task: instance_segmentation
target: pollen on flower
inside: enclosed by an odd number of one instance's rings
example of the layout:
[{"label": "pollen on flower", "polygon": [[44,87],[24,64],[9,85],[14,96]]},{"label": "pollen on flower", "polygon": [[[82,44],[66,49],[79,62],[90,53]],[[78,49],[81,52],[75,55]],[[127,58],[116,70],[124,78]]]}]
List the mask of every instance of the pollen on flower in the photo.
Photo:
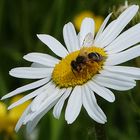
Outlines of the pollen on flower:
[{"label": "pollen on flower", "polygon": [[[95,75],[102,69],[102,66],[105,60],[103,60],[99,62],[93,62],[89,65],[84,64],[86,65],[85,66],[83,70],[79,72],[74,72],[71,65],[71,62],[76,59],[80,52],[80,50],[73,52],[68,55],[64,58],[57,64],[56,65],[54,69],[52,74],[52,78],[55,84],[61,88],[73,87],[77,85],[81,85],[85,83],[89,80]],[[105,58],[107,57],[107,55],[104,49],[95,47],[85,47],[86,52],[88,53],[95,52],[99,54]]]}]

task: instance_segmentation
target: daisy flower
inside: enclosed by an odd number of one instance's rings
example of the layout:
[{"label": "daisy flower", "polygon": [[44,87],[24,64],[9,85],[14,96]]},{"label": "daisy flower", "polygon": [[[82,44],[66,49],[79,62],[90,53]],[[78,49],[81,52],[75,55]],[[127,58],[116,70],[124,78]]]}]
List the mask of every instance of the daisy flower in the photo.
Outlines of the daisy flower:
[{"label": "daisy flower", "polygon": [[94,38],[94,31],[95,29],[94,20],[90,18],[85,18],[82,22],[79,34],[77,35],[73,24],[70,22],[64,25],[63,32],[65,47],[58,41],[50,35],[38,34],[37,37],[53,51],[59,58],[56,58],[47,54],[39,53],[29,53],[22,58],[32,63],[31,67],[23,67],[15,68],[10,71],[10,75],[18,78],[33,79],[37,79],[39,80],[14,90],[1,99],[5,99],[29,90],[37,89],[11,105],[7,109],[11,109],[21,104],[30,99],[34,99],[33,100],[23,113],[16,126],[15,130],[18,131],[22,125],[27,125],[27,131],[32,131],[42,117],[53,107],[53,114],[55,118],[59,118],[65,101],[67,98],[68,100],[65,113],[65,119],[69,125],[74,122],[79,114],[82,106],[82,104],[90,117],[97,122],[103,124],[107,121],[106,117],[102,109],[98,106],[95,94],[100,96],[110,102],[114,102],[115,97],[111,89],[122,91],[132,89],[136,84],[136,80],[140,80],[140,69],[138,68],[126,66],[117,66],[120,64],[140,56],[140,45],[136,44],[140,42],[140,23],[121,33],[126,26],[136,14],[139,7],[136,5],[132,5],[123,12],[118,18],[107,25],[109,19],[111,14],[108,15],[101,26],[96,36]]}]

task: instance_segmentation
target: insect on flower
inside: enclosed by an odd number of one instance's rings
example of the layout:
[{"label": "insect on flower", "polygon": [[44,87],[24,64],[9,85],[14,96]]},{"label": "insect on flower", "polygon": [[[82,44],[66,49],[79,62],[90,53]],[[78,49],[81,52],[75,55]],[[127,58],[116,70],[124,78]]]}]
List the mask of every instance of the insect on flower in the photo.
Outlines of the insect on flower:
[{"label": "insect on flower", "polygon": [[104,57],[97,52],[91,51],[93,52],[88,52],[86,49],[86,47],[84,47],[85,44],[85,46],[88,44],[92,44],[94,40],[94,39],[91,33],[87,34],[84,40],[83,44],[83,49],[82,47],[78,55],[75,60],[72,60],[71,63],[71,67],[73,72],[78,72],[78,73],[82,71],[88,67],[92,66],[93,63],[97,63],[103,61],[104,61],[105,57]]},{"label": "insect on flower", "polygon": [[30,99],[33,99],[22,115],[17,124],[15,130],[18,131],[22,125],[27,125],[27,131],[31,132],[43,116],[53,107],[53,114],[55,118],[59,118],[66,99],[68,100],[65,112],[65,119],[69,125],[75,121],[79,114],[82,106],[85,108],[89,116],[98,123],[104,124],[107,120],[106,116],[98,104],[95,95],[96,94],[110,102],[115,102],[115,96],[111,90],[111,89],[116,90],[123,91],[131,89],[136,86],[136,80],[140,80],[140,68],[118,65],[140,56],[140,45],[136,45],[140,42],[140,23],[123,32],[123,30],[136,14],[139,8],[137,5],[132,5],[123,12],[118,18],[107,24],[111,14],[108,15],[101,26],[95,37],[95,26],[93,18],[85,18],[82,22],[79,34],[77,34],[72,23],[70,22],[63,26],[63,35],[66,48],[58,41],[50,35],[40,34],[36,36],[53,51],[60,59],[54,57],[50,55],[42,53],[29,53],[22,58],[32,63],[31,67],[21,67],[12,69],[9,73],[13,76],[18,78],[33,79],[39,79],[34,82],[16,89],[3,97],[2,100],[30,90],[35,90],[26,95],[21,99],[9,106],[9,110],[21,104]]}]

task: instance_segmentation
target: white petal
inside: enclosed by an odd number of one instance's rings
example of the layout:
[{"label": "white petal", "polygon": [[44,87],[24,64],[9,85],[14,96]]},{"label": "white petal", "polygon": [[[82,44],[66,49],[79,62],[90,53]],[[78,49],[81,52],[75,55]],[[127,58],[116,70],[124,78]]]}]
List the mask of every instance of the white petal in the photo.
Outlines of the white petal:
[{"label": "white petal", "polygon": [[139,8],[137,5],[133,5],[128,8],[115,20],[117,22],[114,22],[113,27],[112,25],[110,29],[107,33],[108,28],[107,30],[108,27],[105,29],[100,37],[100,41],[101,40],[103,41],[99,44],[104,47],[111,43],[121,32],[125,27],[131,20],[135,15],[137,12]]},{"label": "white petal", "polygon": [[11,109],[27,101],[28,100],[29,100],[40,94],[45,91],[46,91],[47,87],[47,85],[44,86],[34,91],[20,99],[9,106],[8,109]]},{"label": "white petal", "polygon": [[64,46],[58,41],[56,39],[49,35],[42,34],[38,34],[37,37],[45,44],[58,56],[63,57],[67,56],[68,53]]},{"label": "white petal", "polygon": [[20,68],[15,68],[10,71],[9,74],[14,77],[20,78],[31,79],[37,79],[44,78],[50,76],[53,70],[53,68],[39,68],[25,67],[18,67]]},{"label": "white petal", "polygon": [[98,105],[95,99],[95,97],[94,93],[91,93],[91,92],[87,86],[84,86],[82,91],[82,95],[83,105],[90,117],[96,121],[96,122],[101,123],[105,123],[106,121],[106,117],[105,115]]},{"label": "white petal", "polygon": [[129,75],[121,73],[118,73],[106,70],[102,70],[101,72],[100,70],[100,74],[104,77],[106,77],[118,80],[123,81],[127,81],[134,82],[135,84],[134,78],[130,77],[129,76]]},{"label": "white petal", "polygon": [[117,90],[122,91],[132,89],[136,84],[137,83],[129,82],[130,81],[126,82],[122,81],[106,77],[100,76],[102,75],[96,75],[98,76],[94,77],[93,81],[100,85],[104,87],[106,87]]},{"label": "white petal", "polygon": [[[42,111],[41,113],[40,111],[32,112],[25,117],[23,124],[26,125],[27,123],[27,125],[31,122],[32,123],[33,121],[36,125],[42,117],[57,103],[58,99],[56,100],[55,100],[48,105],[45,109],[42,107],[43,108],[39,107],[41,108],[39,109],[44,109],[44,112]],[[32,125],[36,126],[33,124],[32,124]],[[36,121],[37,119],[37,123]]]},{"label": "white petal", "polygon": [[140,43],[140,24],[138,24],[134,26],[128,30],[123,33],[113,41],[110,45],[105,48],[106,52],[107,50],[109,54],[114,53],[116,53],[126,49],[129,48],[129,47],[134,45],[138,43],[139,41]]},{"label": "white petal", "polygon": [[30,111],[30,105],[28,105],[28,106],[22,114],[15,127],[15,131],[18,132],[18,131],[22,125],[25,118]]},{"label": "white petal", "polygon": [[73,90],[73,92],[72,92],[70,97],[69,98],[68,103],[66,109],[65,116],[65,120],[66,120],[68,124],[70,124],[76,119],[80,112],[82,105],[82,100],[81,91],[81,87],[80,86],[76,86]]},{"label": "white petal", "polygon": [[137,80],[140,80],[140,68],[131,67],[125,66],[106,66],[102,67],[106,70],[108,70],[108,71],[116,73],[127,76],[128,80],[130,78],[133,78]]},{"label": "white petal", "polygon": [[77,37],[75,29],[72,23],[70,22],[66,24],[65,25],[63,29],[63,37],[67,48],[69,52],[72,52],[77,50],[80,49],[80,45],[78,39],[78,37]]},{"label": "white petal", "polygon": [[56,88],[54,92],[48,97],[44,100],[44,101],[39,107],[38,111],[35,111],[34,115],[33,115],[32,119],[36,117],[37,115],[41,113],[42,115],[42,111],[45,115],[46,114],[45,111],[47,108],[48,107],[55,101],[59,99],[63,94],[66,90],[65,88],[62,89]]},{"label": "white petal", "polygon": [[50,109],[50,107],[54,107],[51,105],[54,105],[54,101],[56,104],[56,100],[57,101],[59,96],[61,96],[59,93],[61,92],[57,89],[53,92],[52,92],[51,96],[47,97],[49,98],[43,99],[45,100],[40,106],[39,104],[38,110],[31,113],[26,116],[26,119],[25,117],[23,124],[24,122],[24,125],[31,121],[35,120],[35,118],[42,118]]},{"label": "white petal", "polygon": [[34,63],[34,61],[31,65],[31,67],[36,68],[49,68],[46,66],[38,63]]},{"label": "white petal", "polygon": [[110,102],[114,102],[115,101],[115,97],[113,93],[108,89],[104,87],[100,86],[94,82],[93,81],[89,81],[87,84],[89,88],[95,92],[97,94],[106,100]]},{"label": "white petal", "polygon": [[105,19],[100,28],[95,38],[95,43],[98,38],[98,36],[99,38],[104,29],[107,24],[107,23],[109,20],[112,14],[111,12]]},{"label": "white petal", "polygon": [[67,89],[62,89],[60,90],[56,90],[55,93],[52,94],[52,96],[48,97],[46,101],[41,105],[39,111],[35,112],[31,117],[27,125],[27,131],[30,132],[32,131],[42,117],[55,105],[58,100],[63,94],[66,90]]},{"label": "white petal", "polygon": [[25,102],[35,97],[36,96],[38,95],[34,94],[31,93],[27,95],[15,102],[8,107],[8,111],[9,110],[24,103]]},{"label": "white petal", "polygon": [[140,45],[138,45],[136,46],[131,48],[125,51],[115,54],[109,55],[105,63],[105,65],[117,65],[130,60],[135,58],[139,56],[140,56]]},{"label": "white petal", "polygon": [[59,60],[47,54],[39,53],[30,53],[26,55],[23,57],[23,58],[28,61],[33,62],[44,65],[45,66],[52,67],[56,66],[54,65],[56,64],[60,61]]},{"label": "white petal", "polygon": [[16,89],[16,90],[13,91],[2,97],[2,100],[16,95],[29,90],[37,88],[47,83],[50,79],[50,77],[46,77],[48,78],[42,79],[37,81],[26,85]]},{"label": "white petal", "polygon": [[45,113],[43,112],[39,114],[33,119],[28,122],[26,127],[27,133],[31,133],[38,123],[43,116],[55,105],[57,101],[55,101],[49,105],[45,111]]},{"label": "white petal", "polygon": [[46,99],[55,91],[55,85],[51,82],[46,85],[46,90],[38,95],[39,96],[35,97],[33,101],[32,100],[31,108],[32,112],[37,111],[40,107],[40,106],[44,101]]},{"label": "white petal", "polygon": [[116,20],[115,20],[111,22],[100,35],[94,42],[94,45],[99,47],[103,47],[101,48],[106,47],[101,43],[105,40],[104,39],[109,32],[113,29],[116,22]]},{"label": "white petal", "polygon": [[95,24],[93,19],[91,18],[85,18],[82,22],[80,30],[80,43],[81,47],[85,38],[88,33],[92,33],[93,37],[94,37],[95,28]]},{"label": "white petal", "polygon": [[67,90],[59,100],[56,105],[55,105],[53,110],[53,114],[55,118],[59,119],[63,106],[65,101],[68,97],[70,94],[72,89],[71,88],[67,89]]}]

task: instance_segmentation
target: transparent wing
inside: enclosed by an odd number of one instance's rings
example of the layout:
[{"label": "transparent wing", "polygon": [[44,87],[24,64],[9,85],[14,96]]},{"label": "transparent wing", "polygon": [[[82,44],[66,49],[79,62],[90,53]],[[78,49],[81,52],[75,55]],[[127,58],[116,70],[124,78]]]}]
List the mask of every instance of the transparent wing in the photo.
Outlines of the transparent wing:
[{"label": "transparent wing", "polygon": [[94,40],[94,38],[92,33],[88,33],[85,37],[85,38],[82,45],[84,47],[89,47],[93,46]]}]

